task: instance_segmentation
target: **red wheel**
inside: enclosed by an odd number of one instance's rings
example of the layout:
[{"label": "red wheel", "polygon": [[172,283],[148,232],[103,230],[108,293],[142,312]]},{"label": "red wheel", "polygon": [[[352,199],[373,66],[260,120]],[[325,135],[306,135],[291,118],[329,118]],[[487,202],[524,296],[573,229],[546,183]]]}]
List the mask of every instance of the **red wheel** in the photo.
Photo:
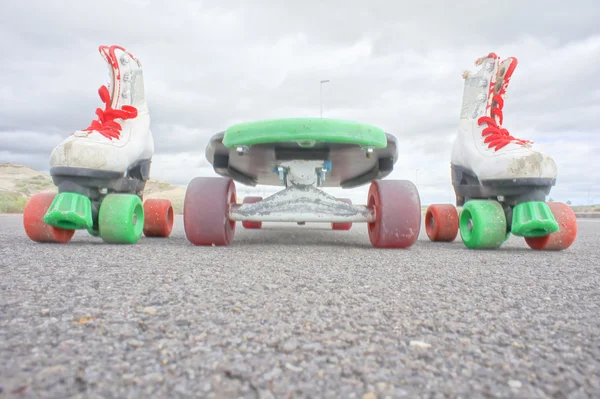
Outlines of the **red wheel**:
[{"label": "red wheel", "polygon": [[407,248],[413,245],[418,239],[421,223],[421,205],[418,190],[412,182],[404,180],[376,180],[371,183],[368,196],[368,205],[375,213],[376,221],[368,224],[368,230],[370,241],[375,248]]},{"label": "red wheel", "polygon": [[[260,229],[262,226],[262,222],[258,221],[242,221],[242,226],[247,229]],[[249,196],[244,198],[243,201],[244,204],[249,204],[259,202],[264,198],[260,197]]]},{"label": "red wheel", "polygon": [[231,178],[209,177],[197,177],[192,180],[187,188],[184,201],[184,229],[188,240],[194,245],[217,246],[225,246],[230,245],[233,239],[236,225],[235,221],[229,220],[229,206],[236,203],[236,191],[234,182]]},{"label": "red wheel", "polygon": [[165,199],[149,199],[144,202],[144,227],[143,232],[146,237],[168,237],[171,233],[174,221],[174,213],[172,205],[170,201]]},{"label": "red wheel", "polygon": [[[352,222],[338,222],[336,223],[331,223],[333,231],[334,230],[350,230],[352,226]],[[350,199],[344,198],[340,198],[340,200],[350,205],[352,205],[352,201]]]},{"label": "red wheel", "polygon": [[450,242],[454,241],[457,236],[459,229],[459,218],[457,210],[453,205],[445,204],[433,204],[428,207],[425,218],[426,233],[431,241],[441,241]]},{"label": "red wheel", "polygon": [[556,232],[547,236],[539,237],[526,237],[525,240],[529,247],[535,250],[563,250],[569,248],[576,238],[578,228],[575,214],[571,207],[563,203],[549,202],[548,205],[554,216],[559,226],[559,230]]},{"label": "red wheel", "polygon": [[23,222],[26,234],[32,241],[48,243],[66,243],[70,241],[75,233],[75,230],[70,230],[59,228],[46,224],[43,219],[47,211],[55,198],[56,193],[39,193],[32,196],[25,206],[23,214]]}]

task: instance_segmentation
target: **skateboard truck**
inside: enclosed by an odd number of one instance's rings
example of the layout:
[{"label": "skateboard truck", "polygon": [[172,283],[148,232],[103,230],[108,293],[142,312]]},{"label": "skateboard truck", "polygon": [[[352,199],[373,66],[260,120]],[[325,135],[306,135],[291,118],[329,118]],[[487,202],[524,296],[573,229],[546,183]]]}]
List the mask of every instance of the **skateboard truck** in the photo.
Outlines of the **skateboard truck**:
[{"label": "skateboard truck", "polygon": [[293,160],[280,163],[273,171],[278,174],[286,189],[275,194],[257,203],[237,204],[231,204],[229,219],[237,221],[256,221],[265,222],[272,221],[304,223],[309,222],[371,222],[375,220],[375,216],[372,210],[365,206],[353,206],[324,192],[317,188],[322,185],[331,169],[331,161],[317,161]]},{"label": "skateboard truck", "polygon": [[310,184],[300,184],[291,186],[256,203],[236,204],[230,204],[229,219],[236,221],[287,222],[307,223],[314,222],[375,222],[375,214],[368,206],[351,205],[324,192]]}]

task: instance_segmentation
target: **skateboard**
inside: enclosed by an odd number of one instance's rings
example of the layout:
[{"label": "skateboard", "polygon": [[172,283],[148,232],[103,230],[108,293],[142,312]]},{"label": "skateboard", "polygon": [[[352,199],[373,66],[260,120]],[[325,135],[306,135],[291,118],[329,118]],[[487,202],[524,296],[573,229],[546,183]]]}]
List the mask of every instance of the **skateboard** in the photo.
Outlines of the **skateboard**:
[{"label": "skateboard", "polygon": [[[356,222],[367,223],[370,242],[375,248],[408,248],[418,239],[421,222],[421,208],[418,190],[412,181],[385,179],[391,172],[398,157],[397,138],[375,126],[346,120],[315,118],[287,118],[240,123],[212,136],[205,150],[205,156],[220,177],[196,177],[188,184],[184,202],[184,226],[187,238],[193,245],[231,245],[237,221],[241,221],[244,228],[261,228],[263,222],[331,223],[334,230],[348,230]],[[325,187],[355,188],[370,183],[366,205],[353,205],[349,199],[335,197],[323,191]],[[253,187],[257,185],[282,186],[282,190],[266,198],[246,197],[239,205],[236,196],[235,182]]]}]

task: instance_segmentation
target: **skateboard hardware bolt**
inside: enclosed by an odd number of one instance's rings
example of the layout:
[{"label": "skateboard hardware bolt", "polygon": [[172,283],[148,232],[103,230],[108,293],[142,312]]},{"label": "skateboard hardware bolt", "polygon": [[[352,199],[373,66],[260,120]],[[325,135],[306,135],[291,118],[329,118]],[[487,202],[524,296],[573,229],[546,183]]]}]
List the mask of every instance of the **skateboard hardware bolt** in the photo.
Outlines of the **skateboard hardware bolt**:
[{"label": "skateboard hardware bolt", "polygon": [[327,168],[320,168],[316,170],[317,176],[317,186],[321,186],[326,179]]},{"label": "skateboard hardware bolt", "polygon": [[107,194],[108,192],[107,188],[103,188],[99,189],[100,194]]},{"label": "skateboard hardware bolt", "polygon": [[325,168],[321,168],[319,172],[321,180],[321,181],[325,181],[326,179],[327,169]]},{"label": "skateboard hardware bolt", "polygon": [[246,146],[238,146],[236,149],[237,153],[240,155],[242,155],[248,151],[248,147]]},{"label": "skateboard hardware bolt", "polygon": [[277,168],[280,180],[285,183],[286,171],[284,167],[280,166]]},{"label": "skateboard hardware bolt", "polygon": [[499,202],[503,202],[505,201],[505,197],[503,195],[499,195],[498,197],[497,195],[497,199]]},{"label": "skateboard hardware bolt", "polygon": [[372,155],[374,151],[373,147],[368,147],[364,148],[364,149],[367,158],[371,158]]}]

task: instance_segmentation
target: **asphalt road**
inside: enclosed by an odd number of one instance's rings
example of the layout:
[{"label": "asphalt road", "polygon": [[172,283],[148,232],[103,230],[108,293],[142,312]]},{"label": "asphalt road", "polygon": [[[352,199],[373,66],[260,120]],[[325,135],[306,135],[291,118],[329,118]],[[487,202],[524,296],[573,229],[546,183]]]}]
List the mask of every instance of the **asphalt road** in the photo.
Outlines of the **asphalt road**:
[{"label": "asphalt road", "polygon": [[600,220],[579,219],[579,238],[569,250],[561,252],[534,252],[514,236],[499,251],[468,251],[459,239],[451,244],[431,244],[423,231],[420,240],[409,250],[372,250],[363,224],[357,224],[348,232],[333,232],[323,225],[304,226],[267,224],[262,231],[244,231],[239,224],[233,247],[194,247],[186,241],[180,216],[170,239],[143,239],[135,246],[108,245],[79,231],[68,245],[43,245],[29,241],[22,229],[20,216],[0,216],[0,397],[67,397],[341,398],[460,397],[577,398],[600,397]]}]

